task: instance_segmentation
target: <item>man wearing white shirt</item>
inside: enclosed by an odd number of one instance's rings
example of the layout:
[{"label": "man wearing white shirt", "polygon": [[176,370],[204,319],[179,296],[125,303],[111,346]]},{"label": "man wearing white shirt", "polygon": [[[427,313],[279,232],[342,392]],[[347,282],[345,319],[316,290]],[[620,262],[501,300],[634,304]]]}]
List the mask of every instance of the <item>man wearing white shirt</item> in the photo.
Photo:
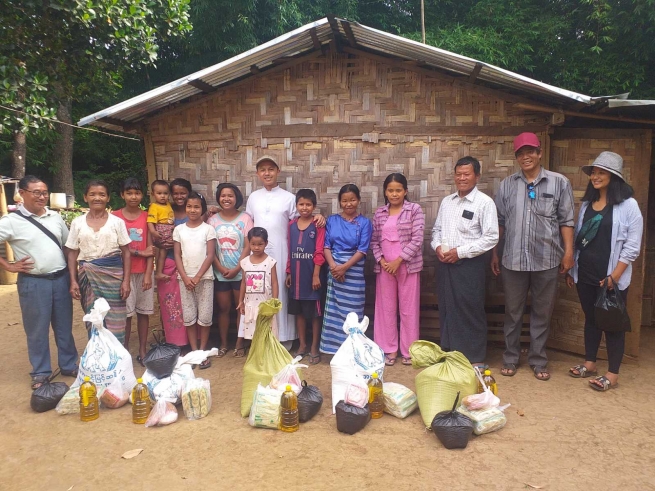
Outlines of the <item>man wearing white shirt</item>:
[{"label": "man wearing white shirt", "polygon": [[[68,376],[77,376],[77,352],[72,333],[72,299],[69,291],[70,283],[63,247],[68,236],[68,230],[60,215],[46,208],[48,189],[46,184],[34,176],[26,176],[19,181],[19,190],[23,203],[16,212],[0,218],[0,242],[7,242],[13,247],[17,261],[10,263],[0,256],[0,268],[18,274],[18,294],[27,341],[29,359],[32,366],[32,390],[36,389],[49,379],[52,373],[49,346],[49,329],[52,324],[58,351],[58,361],[62,374]],[[39,225],[47,230],[48,235]]]},{"label": "man wearing white shirt", "polygon": [[436,271],[441,343],[442,349],[460,351],[475,365],[483,365],[486,356],[487,330],[486,314],[484,309],[485,293],[486,252],[492,249],[499,241],[497,213],[493,199],[478,190],[477,186],[480,176],[480,162],[468,155],[455,164],[455,181],[457,192],[444,198],[441,203],[433,230],[431,245],[439,260]]}]

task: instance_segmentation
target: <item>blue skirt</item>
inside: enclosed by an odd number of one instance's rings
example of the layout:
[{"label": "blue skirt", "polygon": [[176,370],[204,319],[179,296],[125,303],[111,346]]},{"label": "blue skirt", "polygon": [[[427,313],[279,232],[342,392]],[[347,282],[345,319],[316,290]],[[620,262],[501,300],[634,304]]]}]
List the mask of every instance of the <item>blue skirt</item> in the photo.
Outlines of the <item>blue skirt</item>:
[{"label": "blue skirt", "polygon": [[[364,257],[347,271],[344,283],[334,280],[332,274],[328,272],[327,291],[327,297],[324,312],[320,346],[320,352],[328,354],[335,354],[347,337],[342,327],[349,312],[356,312],[360,321],[363,317],[365,301],[365,284],[364,269],[365,259]],[[333,250],[332,255],[336,263],[340,265],[348,261],[354,253],[350,252],[337,252]]]}]

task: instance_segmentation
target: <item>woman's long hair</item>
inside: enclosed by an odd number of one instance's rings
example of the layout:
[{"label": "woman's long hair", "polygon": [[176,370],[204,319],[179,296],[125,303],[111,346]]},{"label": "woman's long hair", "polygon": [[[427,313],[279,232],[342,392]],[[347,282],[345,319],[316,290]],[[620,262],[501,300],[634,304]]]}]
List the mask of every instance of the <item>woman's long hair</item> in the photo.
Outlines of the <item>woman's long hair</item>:
[{"label": "woman's long hair", "polygon": [[[614,174],[610,174],[610,182],[607,191],[607,205],[617,205],[630,198],[634,195],[634,189],[622,179]],[[600,199],[600,192],[592,186],[591,180],[589,182],[582,200],[584,202],[588,202],[592,203]]]}]

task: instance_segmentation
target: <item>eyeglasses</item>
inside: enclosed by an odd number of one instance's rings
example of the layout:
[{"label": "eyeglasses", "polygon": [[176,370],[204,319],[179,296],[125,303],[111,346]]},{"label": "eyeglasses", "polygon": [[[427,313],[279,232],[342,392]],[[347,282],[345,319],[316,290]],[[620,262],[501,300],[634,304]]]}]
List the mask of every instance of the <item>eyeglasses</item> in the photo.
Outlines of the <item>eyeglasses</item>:
[{"label": "eyeglasses", "polygon": [[43,197],[48,197],[49,193],[48,191],[40,191],[36,190],[32,191],[26,190],[28,189],[20,188],[24,191],[31,194],[36,198]]},{"label": "eyeglasses", "polygon": [[528,195],[529,198],[533,200],[536,198],[535,186],[534,183],[532,183],[527,185]]}]

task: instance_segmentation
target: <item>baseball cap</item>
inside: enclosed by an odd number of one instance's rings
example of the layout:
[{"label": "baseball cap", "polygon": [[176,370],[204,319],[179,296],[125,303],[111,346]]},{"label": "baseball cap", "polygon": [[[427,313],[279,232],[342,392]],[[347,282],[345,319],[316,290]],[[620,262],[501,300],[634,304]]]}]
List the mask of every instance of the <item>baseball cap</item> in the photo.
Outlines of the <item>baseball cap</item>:
[{"label": "baseball cap", "polygon": [[279,170],[279,165],[273,157],[268,155],[264,155],[257,160],[256,165],[256,169],[258,168],[260,164],[266,162],[270,162],[274,164]]},{"label": "baseball cap", "polygon": [[540,142],[537,136],[533,133],[525,132],[520,134],[514,139],[513,144],[515,154],[521,147],[525,146],[529,146],[537,148],[540,148],[541,146]]}]

